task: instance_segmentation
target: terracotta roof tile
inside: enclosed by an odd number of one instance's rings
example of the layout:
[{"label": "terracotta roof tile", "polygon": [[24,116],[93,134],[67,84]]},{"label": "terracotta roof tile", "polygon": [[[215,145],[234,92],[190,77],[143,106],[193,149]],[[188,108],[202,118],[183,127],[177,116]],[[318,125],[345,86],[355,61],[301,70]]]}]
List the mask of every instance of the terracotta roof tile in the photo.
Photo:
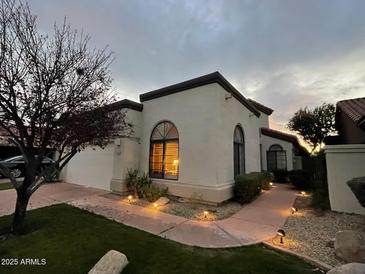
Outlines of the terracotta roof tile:
[{"label": "terracotta roof tile", "polygon": [[365,126],[365,97],[361,97],[363,98],[356,98],[352,99],[344,100],[337,102],[337,108],[341,110],[342,112],[346,113],[349,118],[358,126],[362,127],[363,129]]}]

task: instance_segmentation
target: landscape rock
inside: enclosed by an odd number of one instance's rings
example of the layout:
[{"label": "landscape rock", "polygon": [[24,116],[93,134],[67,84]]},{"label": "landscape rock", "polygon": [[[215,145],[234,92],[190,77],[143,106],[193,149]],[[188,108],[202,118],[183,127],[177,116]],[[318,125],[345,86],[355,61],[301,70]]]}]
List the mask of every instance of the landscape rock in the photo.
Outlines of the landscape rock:
[{"label": "landscape rock", "polygon": [[345,264],[338,267],[336,267],[330,270],[327,274],[364,274],[365,272],[365,264],[357,263],[348,263],[350,264]]},{"label": "landscape rock", "polygon": [[349,263],[354,262],[365,263],[365,232],[352,230],[347,230],[343,231],[340,231],[336,233],[334,245],[336,255],[341,258],[345,261]]},{"label": "landscape rock", "polygon": [[162,206],[168,203],[169,203],[170,200],[166,197],[161,197],[154,203],[156,203],[160,206]]},{"label": "landscape rock", "polygon": [[121,273],[128,263],[128,259],[127,258],[124,254],[119,252],[115,250],[110,250],[100,259],[88,273],[89,274],[117,274]]}]

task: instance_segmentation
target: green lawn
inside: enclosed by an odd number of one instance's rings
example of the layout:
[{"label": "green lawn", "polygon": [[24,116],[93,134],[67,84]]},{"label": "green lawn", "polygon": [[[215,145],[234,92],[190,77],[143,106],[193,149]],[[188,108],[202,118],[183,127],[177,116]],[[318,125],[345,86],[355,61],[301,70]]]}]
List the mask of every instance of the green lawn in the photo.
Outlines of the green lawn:
[{"label": "green lawn", "polygon": [[12,189],[13,187],[12,183],[8,182],[9,183],[0,183],[0,191],[3,190]]},{"label": "green lawn", "polygon": [[[0,240],[0,258],[45,258],[47,262],[46,266],[19,266],[15,267],[5,266],[0,266],[0,273],[15,273],[19,274],[44,273],[68,273],[73,274],[80,273],[84,274],[110,249],[118,250],[126,254],[130,262],[123,273],[141,273],[145,274],[180,273],[265,273],[286,273],[291,274],[311,273],[314,267],[294,257],[268,249],[260,245],[239,248],[217,249],[207,249],[185,246],[121,224],[76,208],[63,204],[27,212],[27,233],[21,236]],[[0,231],[10,224],[10,216],[0,217]]]}]

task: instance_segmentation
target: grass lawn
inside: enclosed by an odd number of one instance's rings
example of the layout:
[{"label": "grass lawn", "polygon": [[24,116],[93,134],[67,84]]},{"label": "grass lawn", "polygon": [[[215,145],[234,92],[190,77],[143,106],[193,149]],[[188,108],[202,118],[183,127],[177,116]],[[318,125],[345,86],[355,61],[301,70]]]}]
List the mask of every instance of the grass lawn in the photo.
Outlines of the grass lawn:
[{"label": "grass lawn", "polygon": [[13,187],[12,183],[8,182],[6,183],[0,183],[0,191],[3,190],[12,189]]},{"label": "grass lawn", "polygon": [[[147,273],[151,274],[174,273],[253,273],[257,274],[262,273],[293,273],[297,274],[311,273],[314,267],[294,257],[268,249],[260,245],[238,248],[216,249],[206,249],[187,246],[141,231],[76,208],[63,204],[35,210],[28,212],[26,223],[27,227],[27,233],[21,236],[0,240],[0,258],[45,258],[47,262],[46,266],[0,266],[0,273],[15,273],[19,274],[44,273],[66,273],[75,274],[80,273],[85,274],[108,250],[113,249],[120,251],[126,254],[130,263],[122,273]],[[10,216],[0,217],[0,231],[10,224]]]}]

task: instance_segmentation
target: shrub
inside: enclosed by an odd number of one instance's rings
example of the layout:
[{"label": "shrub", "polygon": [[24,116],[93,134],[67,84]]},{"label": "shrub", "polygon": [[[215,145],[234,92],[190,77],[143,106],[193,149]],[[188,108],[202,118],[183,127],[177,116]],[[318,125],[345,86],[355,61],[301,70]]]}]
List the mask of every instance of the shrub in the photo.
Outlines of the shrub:
[{"label": "shrub", "polygon": [[234,187],[235,200],[242,204],[251,202],[260,192],[261,190],[261,183],[260,176],[256,173],[252,173],[248,174],[239,176],[236,177],[236,181]]},{"label": "shrub", "polygon": [[318,180],[314,182],[314,188],[312,193],[312,197],[311,206],[316,209],[326,210],[330,210],[330,205],[328,189],[327,181],[323,180],[324,181]]},{"label": "shrub", "polygon": [[127,186],[129,190],[134,192],[134,196],[135,195],[140,198],[144,198],[148,200],[150,202],[152,202],[156,200],[162,196],[166,195],[167,193],[168,188],[162,189],[152,184],[152,180],[145,174],[138,176],[138,170],[129,170],[127,171],[126,182]]},{"label": "shrub", "polygon": [[312,187],[312,182],[310,173],[304,170],[292,170],[290,171],[289,172],[289,179],[292,184],[297,188],[303,190],[307,190]]},{"label": "shrub", "polygon": [[167,187],[163,189],[160,188],[152,184],[148,185],[144,185],[146,186],[142,187],[143,197],[144,198],[150,202],[153,202],[157,200],[161,197],[166,195],[168,190],[168,188]]},{"label": "shrub", "polygon": [[274,179],[274,177],[272,173],[267,171],[262,171],[264,172],[261,172],[259,176],[260,176],[261,182],[261,188],[264,190],[269,190],[271,189],[271,185],[270,184]]},{"label": "shrub", "polygon": [[287,183],[288,181],[288,171],[286,170],[275,170],[273,171],[272,171],[274,175],[274,181],[277,183]]},{"label": "shrub", "polygon": [[128,168],[126,177],[125,179],[127,188],[134,193],[134,195],[138,196],[137,186],[138,184],[138,171],[137,169],[131,170],[133,169],[129,169]]}]

